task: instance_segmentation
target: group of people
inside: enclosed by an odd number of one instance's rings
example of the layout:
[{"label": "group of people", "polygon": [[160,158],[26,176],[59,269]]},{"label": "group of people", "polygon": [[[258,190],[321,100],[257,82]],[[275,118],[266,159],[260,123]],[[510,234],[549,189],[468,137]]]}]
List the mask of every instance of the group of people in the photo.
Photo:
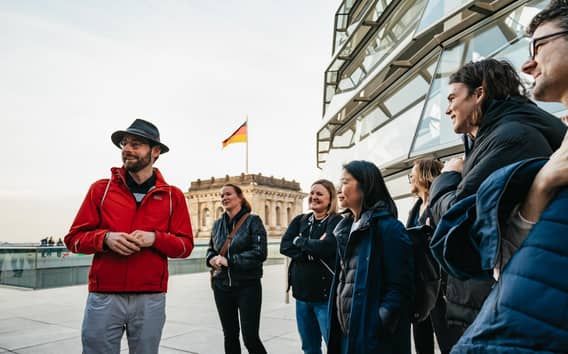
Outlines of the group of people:
[{"label": "group of people", "polygon": [[[329,354],[411,353],[411,322],[416,353],[434,353],[434,333],[442,353],[497,353],[568,352],[568,278],[561,273],[568,264],[568,217],[568,139],[565,124],[530,101],[515,68],[505,61],[486,59],[466,64],[450,77],[447,113],[456,133],[463,134],[465,157],[442,162],[426,158],[415,161],[409,176],[410,191],[418,197],[404,226],[398,219],[397,209],[379,169],[373,162],[358,160],[344,164],[339,188],[326,179],[315,180],[310,189],[308,204],[311,211],[294,217],[281,240],[280,251],[291,259],[287,277],[295,300],[297,325],[304,354],[321,353],[322,339]],[[111,177],[92,184],[64,242],[71,252],[94,254],[82,330],[83,353],[120,353],[120,341],[126,330],[130,353],[157,353],[165,320],[165,297],[168,281],[167,259],[189,257],[194,244],[186,201],[181,190],[168,184],[153,164],[168,150],[154,124],[137,118],[128,129],[113,133],[110,140],[121,149],[123,167],[111,169]],[[249,354],[267,353],[259,335],[263,265],[267,255],[267,236],[263,224],[237,185],[225,184],[219,193],[224,212],[214,223],[205,262],[211,269],[211,287],[223,331],[225,353],[241,353],[240,331]],[[568,103],[568,2],[556,0],[534,18],[530,26],[530,57],[521,70],[534,77],[533,97],[543,101]],[[425,266],[438,275],[427,280]],[[425,242],[416,242],[415,236],[423,237]]]}]

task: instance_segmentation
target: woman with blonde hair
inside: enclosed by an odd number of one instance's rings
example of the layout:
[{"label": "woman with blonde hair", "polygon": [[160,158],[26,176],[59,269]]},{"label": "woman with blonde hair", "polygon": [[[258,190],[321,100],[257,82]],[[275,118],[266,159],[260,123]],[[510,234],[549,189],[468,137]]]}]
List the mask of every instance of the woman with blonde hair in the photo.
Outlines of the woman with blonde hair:
[{"label": "woman with blonde hair", "polygon": [[298,329],[301,339],[303,352],[307,354],[321,354],[321,340],[327,341],[326,335],[328,326],[328,302],[329,292],[334,273],[334,269],[336,254],[336,242],[333,234],[333,230],[341,218],[336,212],[337,206],[336,189],[330,181],[323,179],[314,182],[311,187],[308,202],[311,212],[295,216],[282,238],[280,249],[281,253],[291,258],[291,262],[288,274],[289,285],[292,289],[293,295],[296,300],[296,316]]},{"label": "woman with blonde hair", "polygon": [[[422,286],[416,283],[416,292],[415,297],[430,311],[420,314],[421,320],[415,320],[412,327],[415,348],[417,354],[434,354],[434,344],[433,333],[435,333],[440,350],[442,354],[449,353],[453,344],[460,337],[453,338],[450,334],[445,316],[446,308],[445,297],[445,281],[440,284],[439,267],[432,258],[428,246],[429,240],[424,240],[425,248],[420,250],[426,253],[421,258],[425,260],[431,260],[431,264],[437,267],[437,281],[423,282]],[[407,229],[416,228],[424,225],[431,226],[428,207],[429,201],[429,189],[434,179],[441,174],[443,163],[435,159],[419,159],[414,161],[413,167],[409,176],[410,191],[418,197],[409,214],[406,225]],[[427,265],[416,262],[416,272],[420,271],[419,267]],[[426,236],[422,232],[420,236]]]}]

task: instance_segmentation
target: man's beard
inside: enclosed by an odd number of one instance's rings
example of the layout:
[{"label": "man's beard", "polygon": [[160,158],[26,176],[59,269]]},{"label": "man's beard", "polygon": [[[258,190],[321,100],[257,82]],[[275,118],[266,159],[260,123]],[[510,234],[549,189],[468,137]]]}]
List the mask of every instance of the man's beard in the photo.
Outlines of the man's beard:
[{"label": "man's beard", "polygon": [[[147,166],[151,164],[151,152],[150,150],[146,156],[139,157],[132,155],[123,156],[122,159],[123,159],[124,167],[127,171],[132,173],[136,173],[147,167]],[[131,158],[135,158],[135,160],[126,159],[129,157]]]}]

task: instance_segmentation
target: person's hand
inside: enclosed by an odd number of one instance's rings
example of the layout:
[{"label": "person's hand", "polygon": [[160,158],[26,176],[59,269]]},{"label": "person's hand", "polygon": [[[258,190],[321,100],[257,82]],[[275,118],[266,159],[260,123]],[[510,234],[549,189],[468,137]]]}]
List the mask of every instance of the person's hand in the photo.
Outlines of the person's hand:
[{"label": "person's hand", "polygon": [[566,134],[560,147],[551,156],[548,162],[544,165],[535,178],[535,182],[541,190],[546,192],[555,191],[558,187],[568,186],[568,134]]},{"label": "person's hand", "polygon": [[452,158],[452,159],[446,162],[441,172],[457,172],[462,173],[464,164],[464,162],[463,158]]},{"label": "person's hand", "polygon": [[568,186],[568,134],[566,134],[560,148],[552,154],[549,160],[541,169],[537,174],[528,192],[525,200],[522,204],[519,210],[519,214],[527,221],[533,223],[538,221],[542,213],[553,198],[559,187]]},{"label": "person's hand", "polygon": [[566,116],[563,116],[560,118],[563,123],[567,125],[568,125],[568,115],[564,115]]},{"label": "person's hand", "polygon": [[139,247],[150,247],[154,244],[155,240],[155,233],[153,232],[144,231],[140,230],[136,230],[129,235],[132,236]]},{"label": "person's hand", "polygon": [[319,239],[320,240],[324,240],[326,238],[327,234],[328,233],[324,233]]},{"label": "person's hand", "polygon": [[221,266],[228,267],[228,262],[227,258],[220,255],[219,254],[217,261],[218,266],[221,267]]},{"label": "person's hand", "polygon": [[113,251],[119,254],[124,256],[128,256],[136,252],[141,251],[135,240],[132,236],[126,233],[122,232],[108,232],[104,239],[104,243]]},{"label": "person's hand", "polygon": [[228,259],[220,255],[218,255],[210,259],[209,264],[215,269],[219,269],[223,266],[228,267]]},{"label": "person's hand", "polygon": [[217,258],[221,256],[215,256],[213,257],[209,260],[209,264],[215,269],[219,269],[218,263],[217,262]]}]

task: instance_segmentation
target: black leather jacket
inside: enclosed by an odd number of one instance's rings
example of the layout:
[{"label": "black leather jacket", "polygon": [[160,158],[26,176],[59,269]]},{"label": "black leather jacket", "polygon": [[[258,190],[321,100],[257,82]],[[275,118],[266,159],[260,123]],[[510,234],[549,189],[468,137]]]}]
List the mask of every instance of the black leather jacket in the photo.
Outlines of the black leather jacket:
[{"label": "black leather jacket", "polygon": [[[226,287],[233,287],[238,286],[242,283],[247,281],[261,279],[263,272],[262,265],[267,256],[267,236],[265,228],[259,216],[251,214],[236,233],[232,241],[226,256],[228,260],[228,267],[223,267],[220,272],[215,275],[214,279],[216,283]],[[210,267],[209,260],[218,254],[224,243],[232,228],[233,220],[229,220],[225,212],[221,217],[214,222],[212,229],[212,233],[206,257],[206,264]],[[240,213],[234,219],[238,218],[245,213]]]}]

